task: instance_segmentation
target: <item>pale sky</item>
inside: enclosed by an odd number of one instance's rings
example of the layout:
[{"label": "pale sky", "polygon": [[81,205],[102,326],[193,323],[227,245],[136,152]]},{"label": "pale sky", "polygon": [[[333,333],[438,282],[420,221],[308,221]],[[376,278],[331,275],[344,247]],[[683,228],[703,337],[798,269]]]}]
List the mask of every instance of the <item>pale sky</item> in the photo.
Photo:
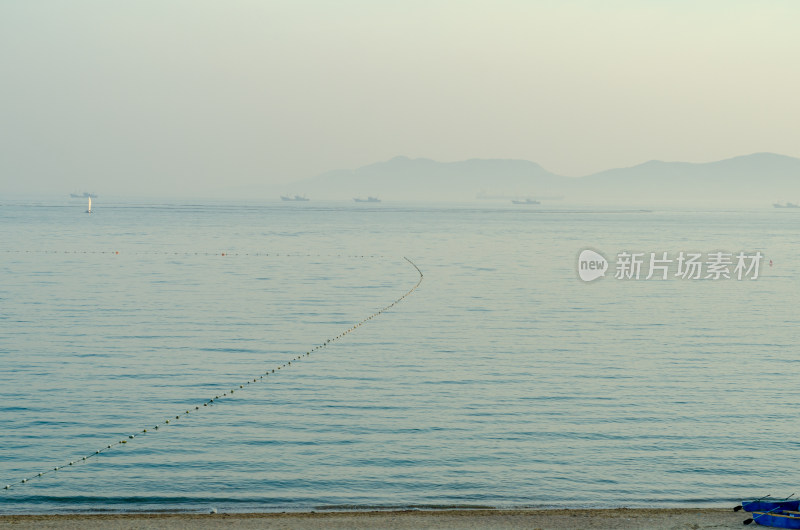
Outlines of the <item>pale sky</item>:
[{"label": "pale sky", "polygon": [[560,175],[581,176],[609,168],[631,166],[650,160],[705,162],[763,151],[800,156],[800,2],[719,0],[542,1],[216,0],[2,0],[0,12],[0,193],[90,191],[103,195],[202,195],[306,178],[331,169],[354,168],[402,155],[452,161],[474,158],[513,158],[531,160]]}]

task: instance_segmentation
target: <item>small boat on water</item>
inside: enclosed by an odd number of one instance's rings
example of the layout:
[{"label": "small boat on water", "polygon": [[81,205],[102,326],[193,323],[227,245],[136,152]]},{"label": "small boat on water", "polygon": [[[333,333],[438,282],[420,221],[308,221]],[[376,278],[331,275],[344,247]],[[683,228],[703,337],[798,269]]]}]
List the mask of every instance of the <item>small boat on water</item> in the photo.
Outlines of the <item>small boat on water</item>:
[{"label": "small boat on water", "polygon": [[541,204],[540,203],[540,202],[536,200],[529,198],[527,198],[523,200],[512,200],[511,202],[514,204],[535,205]]},{"label": "small boat on water", "polygon": [[754,512],[752,518],[744,521],[745,525],[755,522],[757,525],[777,528],[800,529],[800,512],[793,511],[775,510],[776,511]]},{"label": "small boat on water", "polygon": [[363,203],[363,202],[372,203],[380,203],[381,201],[379,198],[371,196],[370,196],[365,199],[363,198],[353,198],[354,202]]},{"label": "small boat on water", "polygon": [[784,204],[779,203],[775,203],[772,205],[776,208],[800,208],[800,205],[799,205],[795,203],[787,202]]},{"label": "small boat on water", "polygon": [[284,201],[305,202],[311,200],[303,196],[297,195],[291,196],[287,196],[281,195],[281,200]]},{"label": "small boat on water", "polygon": [[92,212],[92,198],[90,197],[88,197],[88,208],[86,212],[87,213],[91,214]]}]

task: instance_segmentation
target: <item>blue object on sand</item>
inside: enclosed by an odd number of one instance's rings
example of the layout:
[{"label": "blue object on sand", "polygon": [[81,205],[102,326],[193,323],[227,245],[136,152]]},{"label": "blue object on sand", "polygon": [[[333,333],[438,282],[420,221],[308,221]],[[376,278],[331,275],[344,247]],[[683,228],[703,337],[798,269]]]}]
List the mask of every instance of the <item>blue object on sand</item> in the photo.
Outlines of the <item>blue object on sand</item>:
[{"label": "blue object on sand", "polygon": [[761,500],[742,501],[742,507],[744,511],[751,512],[768,512],[775,510],[797,511],[800,506],[800,499],[787,500],[777,500],[759,499]]},{"label": "blue object on sand", "polygon": [[790,513],[781,510],[777,510],[772,512],[753,512],[753,520],[757,525],[779,528],[800,529],[800,513],[796,512]]}]

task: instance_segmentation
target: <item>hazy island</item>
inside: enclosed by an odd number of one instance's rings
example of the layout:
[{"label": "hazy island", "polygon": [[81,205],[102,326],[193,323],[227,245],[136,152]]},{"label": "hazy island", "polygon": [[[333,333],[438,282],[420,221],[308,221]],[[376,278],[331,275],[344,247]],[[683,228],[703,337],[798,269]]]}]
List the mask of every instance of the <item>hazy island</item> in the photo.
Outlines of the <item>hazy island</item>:
[{"label": "hazy island", "polygon": [[612,169],[581,177],[567,177],[550,172],[535,162],[509,159],[473,159],[455,162],[441,162],[425,158],[412,158],[401,156],[355,169],[333,170],[311,178],[292,183],[292,189],[302,190],[320,199],[345,200],[367,195],[378,196],[390,201],[473,201],[477,199],[503,201],[532,199],[541,201],[545,206],[555,201],[614,204],[661,204],[678,203],[689,206],[760,205],[768,207],[777,202],[790,202],[800,200],[800,159],[771,153],[758,153],[714,162],[702,163],[651,161],[632,167]]}]

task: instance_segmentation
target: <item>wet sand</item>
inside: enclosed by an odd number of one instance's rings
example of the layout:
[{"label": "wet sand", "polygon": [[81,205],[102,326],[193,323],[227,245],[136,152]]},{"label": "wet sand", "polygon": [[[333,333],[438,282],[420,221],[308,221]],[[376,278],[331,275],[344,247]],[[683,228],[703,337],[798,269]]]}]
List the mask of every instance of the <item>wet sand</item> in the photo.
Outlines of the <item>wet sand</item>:
[{"label": "wet sand", "polygon": [[111,514],[89,515],[30,515],[0,516],[0,528],[107,529],[136,529],[149,528],[170,529],[187,528],[208,529],[222,527],[237,529],[275,528],[288,529],[414,529],[418,528],[447,529],[665,529],[741,528],[748,514],[727,509],[575,509],[571,510],[477,510],[337,512],[242,514]]}]

